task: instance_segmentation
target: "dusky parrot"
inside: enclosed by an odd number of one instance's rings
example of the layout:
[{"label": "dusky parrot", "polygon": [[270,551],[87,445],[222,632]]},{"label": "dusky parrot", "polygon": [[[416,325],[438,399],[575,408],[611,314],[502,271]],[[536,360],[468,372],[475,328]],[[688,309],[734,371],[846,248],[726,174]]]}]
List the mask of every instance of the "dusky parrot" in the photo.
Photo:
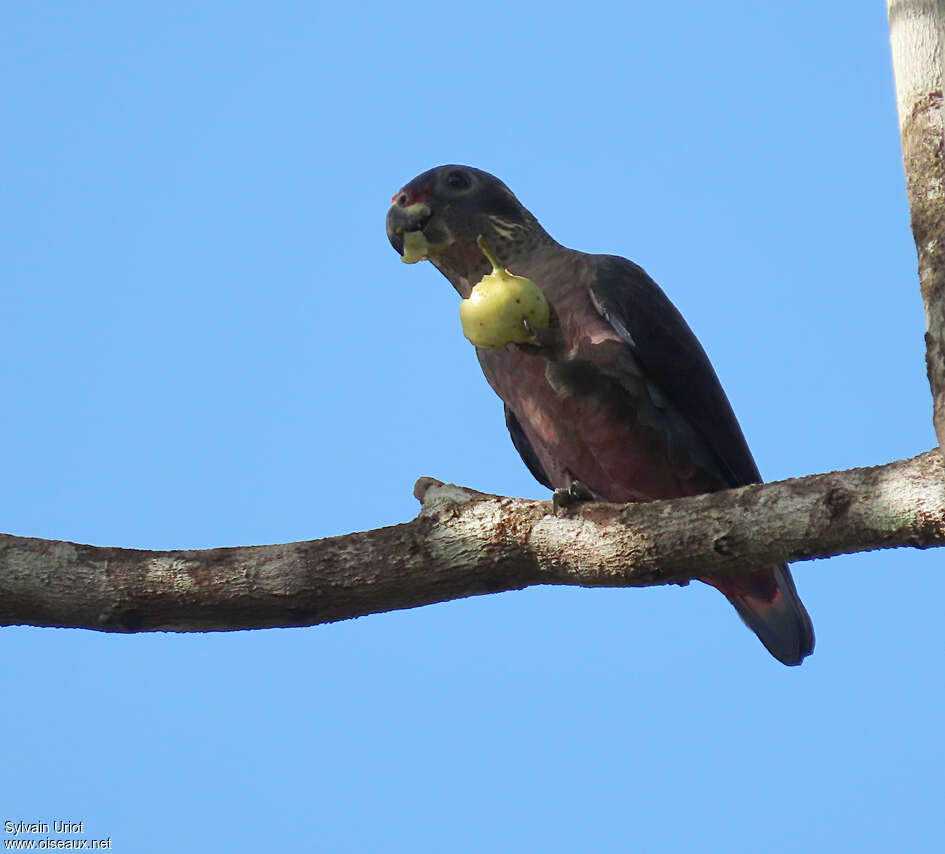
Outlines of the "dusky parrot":
[{"label": "dusky parrot", "polygon": [[[619,256],[582,253],[558,244],[500,180],[480,169],[447,164],[420,174],[395,193],[387,215],[387,237],[401,256],[407,243],[417,245],[464,299],[492,267],[476,240],[486,243],[508,272],[534,281],[550,306],[550,322],[543,330],[528,328],[529,342],[497,348],[476,347],[485,378],[505,404],[505,419],[514,445],[534,477],[551,490],[613,502],[632,502],[683,497],[762,481],[760,474],[727,398],[705,352],[678,310],[641,267]],[[701,579],[723,593],[773,656],[786,665],[797,665],[814,650],[814,630],[786,564]]]}]

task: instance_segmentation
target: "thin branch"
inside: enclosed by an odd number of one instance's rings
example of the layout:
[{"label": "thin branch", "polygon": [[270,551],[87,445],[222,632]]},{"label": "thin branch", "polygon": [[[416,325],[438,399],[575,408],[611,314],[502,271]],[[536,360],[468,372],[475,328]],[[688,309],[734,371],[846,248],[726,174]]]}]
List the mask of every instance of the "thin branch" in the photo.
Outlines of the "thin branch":
[{"label": "thin branch", "polygon": [[150,551],[110,548],[0,535],[0,623],[84,628],[118,632],[165,630],[198,631],[310,625],[533,585],[632,586],[686,582],[695,575],[743,570],[772,563],[899,546],[929,547],[945,544],[945,468],[938,450],[887,465],[818,475],[678,500],[626,505],[588,504],[572,509],[564,519],[552,515],[550,502],[520,500],[484,494],[422,478],[415,489],[424,506],[416,520],[401,525],[310,542],[191,551]]},{"label": "thin branch", "polygon": [[945,448],[945,96],[945,0],[887,0],[902,146],[913,232],[918,254],[919,274],[927,321],[927,368],[934,401],[934,423],[940,446]]}]

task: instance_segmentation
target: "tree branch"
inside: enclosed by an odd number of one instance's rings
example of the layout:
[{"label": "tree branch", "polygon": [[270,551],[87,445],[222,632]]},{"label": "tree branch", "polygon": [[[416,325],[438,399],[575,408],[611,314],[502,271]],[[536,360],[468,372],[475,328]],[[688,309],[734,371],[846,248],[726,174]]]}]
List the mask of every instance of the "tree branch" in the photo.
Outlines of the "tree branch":
[{"label": "tree branch", "polygon": [[926,315],[927,368],[934,401],[934,423],[940,446],[945,449],[945,97],[945,0],[887,0],[899,119],[913,234],[917,248],[920,280]]},{"label": "tree branch", "polygon": [[488,495],[422,478],[415,489],[424,509],[411,523],[310,542],[191,551],[149,551],[101,547],[0,535],[0,624],[77,627],[116,632],[226,630],[315,624],[539,584],[567,584],[591,587],[685,583],[696,575],[743,570],[771,563],[900,546],[928,547],[945,544],[945,468],[939,451],[931,451],[910,460],[765,484],[677,500],[625,505],[585,504],[556,519],[549,503]]}]

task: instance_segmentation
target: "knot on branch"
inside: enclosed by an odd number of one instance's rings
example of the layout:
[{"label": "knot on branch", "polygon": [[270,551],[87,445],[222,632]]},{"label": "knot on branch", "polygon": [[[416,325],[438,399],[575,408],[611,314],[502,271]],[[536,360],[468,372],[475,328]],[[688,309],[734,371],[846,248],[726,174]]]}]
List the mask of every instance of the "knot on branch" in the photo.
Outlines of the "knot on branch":
[{"label": "knot on branch", "polygon": [[429,516],[444,510],[448,507],[467,503],[478,499],[487,498],[487,494],[451,483],[444,483],[432,477],[421,477],[415,482],[413,494],[423,505],[419,516]]},{"label": "knot on branch", "polygon": [[829,490],[824,497],[824,504],[827,515],[831,520],[835,520],[846,513],[852,503],[853,497],[848,491],[842,488],[837,487]]},{"label": "knot on branch", "polygon": [[425,476],[419,478],[416,482],[413,489],[413,495],[421,504],[424,502],[427,491],[433,487],[443,487],[443,482],[430,476]]}]

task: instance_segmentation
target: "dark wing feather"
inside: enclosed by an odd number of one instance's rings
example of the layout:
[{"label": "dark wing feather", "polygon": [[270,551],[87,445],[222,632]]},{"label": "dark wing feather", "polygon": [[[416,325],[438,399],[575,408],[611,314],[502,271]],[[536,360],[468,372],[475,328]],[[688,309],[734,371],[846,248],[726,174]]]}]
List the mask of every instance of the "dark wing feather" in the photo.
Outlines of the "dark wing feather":
[{"label": "dark wing feather", "polygon": [[659,287],[640,266],[618,256],[598,256],[600,260],[594,280],[589,289],[594,306],[628,345],[650,381],[655,384],[671,404],[703,439],[716,459],[721,474],[731,487],[761,481],[760,475],[730,404],[704,350],[682,316]]},{"label": "dark wing feather", "polygon": [[541,483],[549,489],[554,489],[535,451],[524,432],[523,428],[510,408],[506,404],[504,407],[506,424],[510,434],[513,444],[533,476]]}]

